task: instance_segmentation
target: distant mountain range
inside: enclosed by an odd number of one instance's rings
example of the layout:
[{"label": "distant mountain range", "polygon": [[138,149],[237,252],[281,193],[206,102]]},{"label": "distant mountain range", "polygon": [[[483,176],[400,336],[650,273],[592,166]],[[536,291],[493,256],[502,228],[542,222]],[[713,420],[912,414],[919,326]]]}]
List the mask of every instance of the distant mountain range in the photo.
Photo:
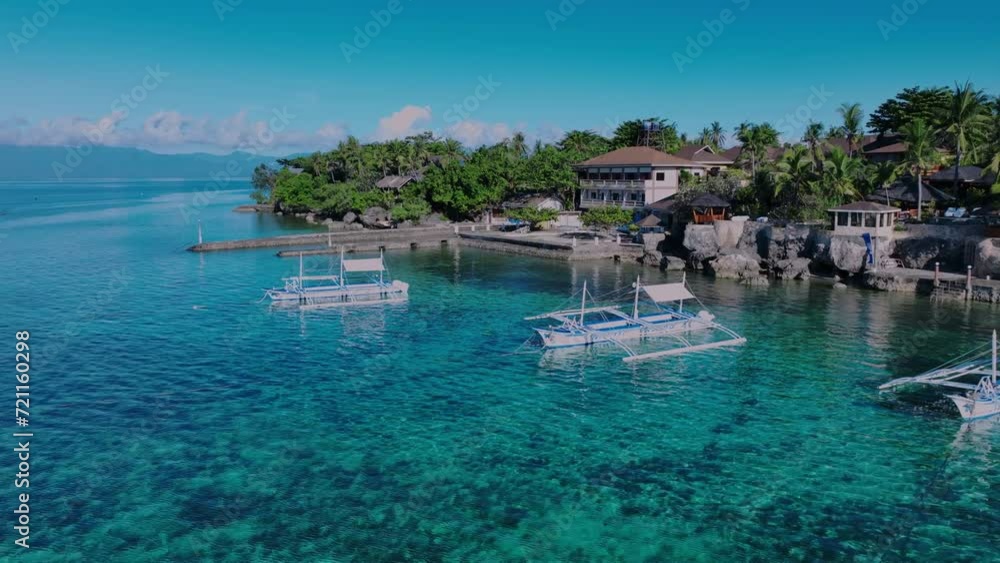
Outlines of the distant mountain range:
[{"label": "distant mountain range", "polygon": [[227,172],[234,178],[249,178],[254,168],[261,163],[275,165],[277,157],[253,155],[243,152],[235,152],[228,155],[214,155],[202,153],[176,154],[160,154],[141,149],[110,147],[90,147],[90,153],[85,155],[74,148],[60,147],[0,145],[0,180],[26,180],[30,181],[59,180],[67,181],[87,179],[205,179],[217,174]]}]

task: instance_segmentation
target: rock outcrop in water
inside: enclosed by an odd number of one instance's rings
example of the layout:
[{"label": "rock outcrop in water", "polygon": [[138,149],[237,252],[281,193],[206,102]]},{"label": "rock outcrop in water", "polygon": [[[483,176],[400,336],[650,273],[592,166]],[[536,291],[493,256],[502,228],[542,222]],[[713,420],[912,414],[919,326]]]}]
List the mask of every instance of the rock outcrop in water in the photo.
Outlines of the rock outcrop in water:
[{"label": "rock outcrop in water", "polygon": [[978,244],[976,251],[976,276],[983,277],[989,276],[994,279],[1000,278],[1000,239],[987,239]]},{"label": "rock outcrop in water", "polygon": [[[687,225],[681,246],[662,235],[647,235],[646,256],[642,262],[652,267],[677,268],[680,260],[685,259],[688,268],[705,271],[719,277],[751,281],[771,275],[784,279],[806,279],[817,273],[861,276],[871,269],[868,264],[868,249],[861,237],[837,235],[820,225],[794,225],[779,227],[764,223],[723,221],[712,225]],[[890,238],[880,238],[877,243],[881,270],[896,266],[897,262],[908,268],[932,270],[935,263],[941,263],[943,270],[961,271],[966,259],[966,245],[983,237],[975,227],[927,226],[907,226],[907,231]],[[1000,277],[1000,242],[989,242],[978,245],[977,275]],[[874,286],[891,285],[896,282],[881,279],[872,281]]]}]

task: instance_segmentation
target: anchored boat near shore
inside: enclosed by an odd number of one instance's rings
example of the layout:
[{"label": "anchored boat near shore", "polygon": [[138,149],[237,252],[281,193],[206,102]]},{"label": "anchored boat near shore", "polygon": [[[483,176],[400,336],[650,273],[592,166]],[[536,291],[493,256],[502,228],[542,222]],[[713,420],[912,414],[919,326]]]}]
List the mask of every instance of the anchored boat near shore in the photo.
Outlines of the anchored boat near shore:
[{"label": "anchored boat near shore", "polygon": [[303,255],[299,255],[299,275],[284,279],[284,288],[266,290],[265,299],[269,299],[274,306],[296,307],[303,309],[312,309],[400,302],[407,300],[409,285],[403,282],[390,280],[381,251],[378,258],[360,259],[345,259],[342,250],[339,275],[318,275],[308,276],[304,274]]},{"label": "anchored boat near shore", "polygon": [[914,384],[934,386],[963,390],[964,394],[948,396],[955,404],[963,418],[967,421],[992,417],[1000,414],[1000,390],[997,386],[997,351],[998,347],[997,332],[994,331],[991,344],[986,350],[979,348],[936,369],[918,376],[896,379],[879,387],[881,391],[893,390],[908,385]]},{"label": "anchored boat near shore", "polygon": [[[633,286],[634,290],[631,314],[624,312],[619,305],[587,307],[588,297],[593,301],[585,283],[582,291],[580,308],[549,313],[524,319],[530,321],[547,319],[561,321],[561,325],[534,329],[545,348],[552,349],[590,346],[605,343],[615,345],[627,354],[623,361],[629,363],[720,348],[739,346],[746,343],[746,339],[717,322],[712,314],[703,309],[695,313],[683,310],[685,301],[699,301],[687,288],[686,282],[656,285],[643,285],[640,277]],[[666,339],[657,351],[641,353],[634,348],[636,342],[646,341],[660,338]],[[644,293],[653,309],[647,312],[640,312],[640,305],[648,305],[641,297]],[[709,340],[695,343],[690,338],[693,333],[699,333]]]}]

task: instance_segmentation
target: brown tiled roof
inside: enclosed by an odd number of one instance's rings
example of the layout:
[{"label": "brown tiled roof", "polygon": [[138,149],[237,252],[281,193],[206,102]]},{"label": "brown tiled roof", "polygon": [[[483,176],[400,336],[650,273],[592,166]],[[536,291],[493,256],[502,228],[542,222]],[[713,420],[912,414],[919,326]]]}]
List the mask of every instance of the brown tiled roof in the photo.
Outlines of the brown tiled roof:
[{"label": "brown tiled roof", "polygon": [[710,146],[693,144],[685,146],[673,154],[678,157],[696,162],[710,164],[732,164],[736,158],[731,159],[714,152]]},{"label": "brown tiled roof", "polygon": [[901,142],[898,142],[889,144],[875,148],[865,150],[864,154],[893,154],[906,153],[908,150],[908,144]]},{"label": "brown tiled roof", "polygon": [[376,187],[383,189],[399,189],[416,179],[412,176],[397,176],[391,175],[383,178],[376,182]]},{"label": "brown tiled roof", "polygon": [[605,166],[664,166],[685,167],[704,168],[704,165],[696,162],[665,153],[649,147],[626,147],[588,160],[577,165],[582,167]]},{"label": "brown tiled roof", "polygon": [[723,152],[722,155],[724,157],[735,162],[740,156],[742,152],[742,146],[735,146]]}]

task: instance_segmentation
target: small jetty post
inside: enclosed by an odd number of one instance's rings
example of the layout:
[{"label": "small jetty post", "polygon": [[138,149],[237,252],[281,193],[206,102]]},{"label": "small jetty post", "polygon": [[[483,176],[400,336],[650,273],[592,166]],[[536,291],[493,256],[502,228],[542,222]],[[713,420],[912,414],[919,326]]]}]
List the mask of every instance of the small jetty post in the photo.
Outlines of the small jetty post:
[{"label": "small jetty post", "polygon": [[573,236],[572,241],[572,247],[575,248],[577,247],[577,240],[576,236]]},{"label": "small jetty post", "polygon": [[328,231],[328,248],[333,248],[332,233],[329,233]]},{"label": "small jetty post", "polygon": [[966,298],[968,300],[972,300],[973,290],[973,282],[972,280],[973,266],[969,265],[967,268]]},{"label": "small jetty post", "polygon": [[617,235],[616,233],[616,244],[621,244],[621,236],[619,232]]},{"label": "small jetty post", "polygon": [[600,244],[600,236],[595,236],[595,246],[599,246]]},{"label": "small jetty post", "polygon": [[198,224],[198,244],[203,244],[202,222],[199,219]]},{"label": "small jetty post", "polygon": [[940,262],[936,262],[935,264],[934,279],[934,287],[939,287],[940,285]]},{"label": "small jetty post", "polygon": [[456,225],[454,227],[454,232],[456,235],[459,234],[459,227],[460,226]]}]

